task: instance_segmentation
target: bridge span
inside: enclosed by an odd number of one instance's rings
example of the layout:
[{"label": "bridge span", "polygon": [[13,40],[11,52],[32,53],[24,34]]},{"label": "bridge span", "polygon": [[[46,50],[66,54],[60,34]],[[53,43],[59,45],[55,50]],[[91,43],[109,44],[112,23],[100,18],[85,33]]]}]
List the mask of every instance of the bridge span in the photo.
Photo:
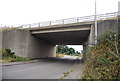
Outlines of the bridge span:
[{"label": "bridge span", "polygon": [[[30,58],[31,59],[36,58],[53,57],[56,55],[56,45],[83,45],[83,52],[84,50],[83,60],[87,59],[86,58],[86,55],[89,47],[94,45],[95,37],[95,32],[94,21],[90,21],[78,22],[80,20],[76,20],[78,21],[74,23],[61,24],[57,24],[44,26],[38,27],[41,25],[33,27],[30,24],[28,28],[20,28],[24,26],[20,26],[17,30],[10,30],[4,31],[3,29],[3,38],[2,40],[3,48],[9,48],[13,51],[18,55],[24,57]],[[98,20],[97,24],[98,28],[98,35],[100,35],[105,32],[109,30],[117,30],[118,20],[117,16],[115,14],[113,18],[113,16],[106,19]]]}]

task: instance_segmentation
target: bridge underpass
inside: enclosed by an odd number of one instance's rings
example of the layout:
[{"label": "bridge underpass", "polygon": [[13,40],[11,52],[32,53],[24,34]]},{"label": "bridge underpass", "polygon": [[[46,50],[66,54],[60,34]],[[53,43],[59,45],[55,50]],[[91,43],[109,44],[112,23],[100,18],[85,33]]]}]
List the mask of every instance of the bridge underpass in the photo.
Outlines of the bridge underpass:
[{"label": "bridge underpass", "polygon": [[[46,27],[39,29],[35,29],[37,28],[30,29],[32,36],[34,36],[36,38],[46,42],[52,45],[53,45],[53,47],[57,45],[83,45],[84,50],[85,52],[85,47],[86,47],[85,43],[88,42],[90,34],[91,27],[91,23],[87,24],[89,23],[85,24],[76,24],[78,25],[72,24],[68,26],[64,25],[66,26],[59,27],[55,26],[57,27],[52,27],[44,28]],[[53,51],[56,51],[56,49],[53,49]],[[55,54],[51,54],[53,55],[52,56],[55,56]],[[83,58],[85,58],[84,55],[85,55],[84,53]],[[49,56],[48,54],[48,57],[50,57],[51,55]]]},{"label": "bridge underpass", "polygon": [[[84,48],[86,46],[84,44],[88,41],[89,33],[90,35],[90,30],[82,30],[80,31],[73,31],[69,32],[71,31],[67,32],[59,32],[49,33],[45,33],[33,34],[35,37],[39,39],[47,42],[53,45],[83,45]],[[56,49],[55,49],[52,51],[56,51]],[[55,56],[55,54],[52,55]],[[50,57],[49,54],[48,57]]]},{"label": "bridge underpass", "polygon": [[90,35],[90,30],[81,30],[79,31],[74,31],[60,32],[46,33],[42,33],[32,34],[33,36],[37,38],[47,42],[53,45],[83,45],[88,39],[89,33]]},{"label": "bridge underpass", "polygon": [[90,35],[91,25],[92,24],[87,22],[87,23],[68,24],[68,25],[51,26],[30,28],[26,30],[27,29],[19,30],[14,30],[6,32],[3,32],[4,37],[3,38],[3,48],[9,48],[19,56],[26,57],[31,59],[38,58],[52,57],[56,56],[56,45],[83,45],[83,50],[86,46],[85,43],[88,42]]},{"label": "bridge underpass", "polygon": [[[56,53],[56,45],[83,45],[84,55],[83,59],[84,58],[86,57],[87,49],[94,41],[95,35],[94,21],[89,21],[85,22],[81,22],[65,24],[53,25],[45,26],[41,27],[37,26],[30,28],[25,29],[25,28],[18,29],[14,30],[9,30],[1,32],[3,33],[2,44],[2,48],[9,48],[19,56],[26,57],[31,59],[36,58],[42,58],[50,56],[50,57],[54,57]],[[109,30],[115,30],[117,29],[117,25],[118,21],[117,18],[111,18],[113,19],[98,21],[98,35],[100,35],[105,32]]]}]

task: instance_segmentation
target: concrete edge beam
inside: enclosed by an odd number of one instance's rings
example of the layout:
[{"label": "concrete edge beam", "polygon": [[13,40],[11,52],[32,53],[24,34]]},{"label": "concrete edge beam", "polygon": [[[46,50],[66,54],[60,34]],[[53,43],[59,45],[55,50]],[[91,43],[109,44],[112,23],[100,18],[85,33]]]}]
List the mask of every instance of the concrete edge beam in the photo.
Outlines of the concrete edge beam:
[{"label": "concrete edge beam", "polygon": [[81,28],[77,29],[70,29],[62,30],[64,29],[59,30],[61,29],[57,30],[53,30],[49,31],[50,30],[44,31],[32,31],[32,35],[33,34],[46,33],[58,32],[62,32],[73,31],[79,31],[86,30],[90,30],[92,28]]},{"label": "concrete edge beam", "polygon": [[45,29],[57,28],[66,27],[77,26],[86,25],[90,25],[94,23],[93,21],[89,22],[85,22],[77,23],[67,24],[55,25],[47,26],[39,27],[29,28],[28,30],[32,31],[36,30]]}]

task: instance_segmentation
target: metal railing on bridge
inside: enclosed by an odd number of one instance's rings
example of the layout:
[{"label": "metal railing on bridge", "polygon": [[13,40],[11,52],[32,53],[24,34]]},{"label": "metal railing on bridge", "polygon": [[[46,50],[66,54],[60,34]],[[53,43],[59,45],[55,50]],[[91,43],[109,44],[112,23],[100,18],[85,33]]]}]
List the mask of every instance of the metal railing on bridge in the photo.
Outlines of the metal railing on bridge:
[{"label": "metal railing on bridge", "polygon": [[[25,28],[39,27],[49,26],[53,25],[57,25],[68,24],[75,23],[88,22],[96,20],[95,19],[95,15],[90,15],[92,16],[87,16],[72,18],[65,19],[50,21],[37,23],[29,24],[22,24],[24,25],[18,24],[9,26],[3,25],[0,27],[12,27]],[[120,12],[111,12],[113,13],[100,14],[96,15],[97,21],[101,20],[112,19],[118,17],[118,14],[120,14]]]}]

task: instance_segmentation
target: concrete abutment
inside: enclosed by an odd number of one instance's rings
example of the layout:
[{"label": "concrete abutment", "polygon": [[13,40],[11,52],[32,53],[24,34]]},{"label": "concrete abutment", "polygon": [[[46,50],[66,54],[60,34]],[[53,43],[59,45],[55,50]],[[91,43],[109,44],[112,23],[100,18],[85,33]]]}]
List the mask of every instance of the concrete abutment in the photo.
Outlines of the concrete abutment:
[{"label": "concrete abutment", "polygon": [[[97,24],[97,30],[98,28],[97,33],[98,37],[97,35],[98,39],[100,35],[110,31],[118,31],[119,27],[118,29],[119,25],[119,18],[117,21],[117,17],[115,20],[109,20],[99,21]],[[83,56],[82,60],[85,61],[87,59],[87,55],[89,52],[91,47],[94,47],[95,43],[95,39],[96,41],[95,36],[95,25],[93,24],[91,24],[91,28],[90,33],[88,38],[88,42],[87,40],[83,45]]]},{"label": "concrete abutment", "polygon": [[51,57],[55,56],[56,52],[56,48],[55,45],[50,44],[39,39],[31,35],[30,31],[26,30],[10,30],[8,31],[3,31],[2,34],[3,32],[2,37],[3,35],[2,40],[2,48],[9,48],[14,52],[15,52],[16,55],[29,58],[31,59],[38,58]]}]

